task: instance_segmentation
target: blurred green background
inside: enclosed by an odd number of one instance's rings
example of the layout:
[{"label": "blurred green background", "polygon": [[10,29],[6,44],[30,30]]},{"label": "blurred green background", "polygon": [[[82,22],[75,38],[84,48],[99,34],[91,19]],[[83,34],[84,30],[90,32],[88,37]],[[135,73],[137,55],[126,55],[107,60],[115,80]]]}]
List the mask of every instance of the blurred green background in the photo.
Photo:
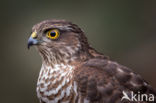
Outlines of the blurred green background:
[{"label": "blurred green background", "polygon": [[80,0],[74,1],[62,0],[40,0],[36,1],[20,0],[13,1],[5,0],[1,0],[0,5],[0,48],[0,86],[1,90],[0,95],[1,103],[38,103],[38,100],[36,96],[36,84],[41,64],[41,59],[37,52],[36,52],[35,48],[31,48],[31,50],[27,51],[27,40],[30,35],[31,27],[35,24],[43,20],[48,19],[65,19],[73,22],[79,25],[85,32],[89,40],[93,47],[102,52],[106,55],[109,55],[111,59],[129,67],[139,74],[155,88],[156,88],[156,25],[156,0],[139,0],[107,1],[103,0],[103,1]]}]

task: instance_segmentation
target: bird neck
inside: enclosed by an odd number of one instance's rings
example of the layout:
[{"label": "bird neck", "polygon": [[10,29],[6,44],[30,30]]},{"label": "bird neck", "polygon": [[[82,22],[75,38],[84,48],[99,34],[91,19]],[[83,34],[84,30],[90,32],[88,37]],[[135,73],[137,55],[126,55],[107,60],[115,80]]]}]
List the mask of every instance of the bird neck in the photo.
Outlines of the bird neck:
[{"label": "bird neck", "polygon": [[79,53],[79,51],[75,51],[69,48],[67,49],[70,49],[65,52],[65,50],[62,50],[62,48],[58,50],[52,49],[47,50],[45,49],[39,49],[39,52],[42,58],[42,63],[48,65],[53,66],[57,64],[66,64],[64,65],[69,64],[67,65],[77,62],[84,61],[89,57],[90,57],[86,51],[85,52],[81,52],[81,49]]},{"label": "bird neck", "polygon": [[42,62],[46,64],[47,65],[55,66],[53,65],[58,64],[71,64],[77,62],[83,62],[91,58],[99,57],[102,58],[106,59],[107,57],[100,53],[95,50],[95,49],[88,45],[83,45],[85,46],[75,47],[75,48],[67,46],[69,47],[66,47],[57,49],[59,48],[49,48],[49,49],[42,47],[42,49],[38,49],[40,54],[42,58]]}]

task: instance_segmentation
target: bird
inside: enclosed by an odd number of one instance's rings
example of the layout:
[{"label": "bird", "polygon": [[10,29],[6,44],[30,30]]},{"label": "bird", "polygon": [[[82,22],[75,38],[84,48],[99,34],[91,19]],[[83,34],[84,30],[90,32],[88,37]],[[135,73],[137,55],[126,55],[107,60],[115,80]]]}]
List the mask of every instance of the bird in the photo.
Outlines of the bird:
[{"label": "bird", "polygon": [[112,60],[107,56],[99,52],[90,45],[86,36],[82,29],[75,24],[69,21],[65,20],[49,19],[50,20],[45,20],[38,23],[32,27],[32,31],[27,44],[28,48],[35,46],[40,55],[42,59],[42,63],[41,68],[37,82],[37,88],[36,86],[37,96],[40,103],[156,103],[156,92],[154,88],[138,74],[131,69],[118,63],[118,62]]}]

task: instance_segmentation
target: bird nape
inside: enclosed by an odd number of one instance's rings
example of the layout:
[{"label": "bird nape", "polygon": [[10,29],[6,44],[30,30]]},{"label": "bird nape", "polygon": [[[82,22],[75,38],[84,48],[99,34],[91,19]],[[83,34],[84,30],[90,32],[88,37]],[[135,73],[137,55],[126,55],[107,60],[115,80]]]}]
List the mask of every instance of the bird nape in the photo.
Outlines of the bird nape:
[{"label": "bird nape", "polygon": [[156,98],[156,93],[154,89],[139,75],[135,73],[130,69],[117,63],[118,62],[111,61],[108,57],[97,51],[89,45],[86,37],[83,31],[76,25],[70,22],[63,20],[45,20],[33,26],[31,35],[28,41],[28,48],[33,45],[35,45],[40,54],[42,58],[42,65],[39,76],[37,84],[37,95],[41,103],[156,103],[155,96]]}]

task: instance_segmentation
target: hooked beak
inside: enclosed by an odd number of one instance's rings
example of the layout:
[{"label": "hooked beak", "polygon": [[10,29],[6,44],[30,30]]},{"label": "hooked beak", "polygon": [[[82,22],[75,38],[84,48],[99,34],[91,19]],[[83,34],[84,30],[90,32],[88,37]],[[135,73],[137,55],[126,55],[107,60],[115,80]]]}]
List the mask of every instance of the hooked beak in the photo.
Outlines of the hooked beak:
[{"label": "hooked beak", "polygon": [[37,45],[39,42],[39,40],[37,40],[37,32],[35,30],[31,35],[28,40],[28,44],[27,45],[29,50],[30,46],[35,45]]}]

